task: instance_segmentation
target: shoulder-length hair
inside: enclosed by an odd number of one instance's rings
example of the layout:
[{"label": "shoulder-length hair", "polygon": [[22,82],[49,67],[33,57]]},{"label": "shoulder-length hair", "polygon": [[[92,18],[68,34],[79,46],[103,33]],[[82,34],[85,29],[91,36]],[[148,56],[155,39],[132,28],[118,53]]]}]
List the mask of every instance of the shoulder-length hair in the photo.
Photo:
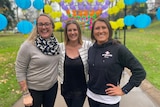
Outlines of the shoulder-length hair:
[{"label": "shoulder-length hair", "polygon": [[43,16],[44,16],[48,17],[52,25],[52,26],[54,30],[55,26],[53,19],[48,15],[46,14],[40,14],[38,18],[37,16],[36,21],[36,25],[30,35],[27,40],[33,42],[34,42],[38,35],[37,26],[37,24],[39,17]]},{"label": "shoulder-length hair", "polygon": [[78,36],[78,43],[82,45],[82,41],[83,43],[82,38],[82,34],[81,29],[79,23],[75,20],[68,20],[66,23],[64,30],[64,42],[66,45],[69,41],[69,39],[67,33],[68,25],[73,24],[75,24],[77,27],[79,35]]}]

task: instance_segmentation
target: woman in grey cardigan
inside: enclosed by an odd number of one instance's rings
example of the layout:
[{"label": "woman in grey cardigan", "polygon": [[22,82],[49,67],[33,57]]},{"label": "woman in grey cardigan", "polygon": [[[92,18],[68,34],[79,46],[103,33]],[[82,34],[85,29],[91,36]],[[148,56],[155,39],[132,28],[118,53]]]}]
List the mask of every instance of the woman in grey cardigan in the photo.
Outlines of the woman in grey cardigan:
[{"label": "woman in grey cardigan", "polygon": [[61,93],[64,98],[66,103],[68,107],[83,107],[84,102],[86,97],[86,92],[87,86],[86,82],[87,80],[88,68],[87,59],[88,55],[87,55],[89,47],[93,44],[89,41],[82,41],[82,36],[80,26],[75,20],[70,20],[68,21],[67,22],[64,31],[64,39],[65,37],[64,43],[61,43],[60,46],[62,53],[59,64],[59,78],[61,85]]},{"label": "woman in grey cardigan", "polygon": [[58,41],[56,39],[53,34],[54,24],[52,20],[48,15],[42,14],[37,18],[36,22],[36,26],[33,31],[30,35],[28,39],[22,44],[19,50],[16,61],[16,67],[15,65],[17,79],[20,85],[21,89],[23,93],[23,102],[25,106],[36,107],[41,107],[42,104],[43,106],[44,107],[53,107],[54,105],[55,100],[57,92],[58,82],[57,84],[58,72],[58,64],[60,56],[59,52],[60,53]]}]

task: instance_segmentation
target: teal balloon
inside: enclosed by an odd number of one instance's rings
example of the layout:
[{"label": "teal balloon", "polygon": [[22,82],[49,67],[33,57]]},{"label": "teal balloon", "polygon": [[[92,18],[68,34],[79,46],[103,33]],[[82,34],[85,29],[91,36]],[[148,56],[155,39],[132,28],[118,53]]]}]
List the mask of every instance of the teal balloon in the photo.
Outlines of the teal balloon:
[{"label": "teal balloon", "polygon": [[20,21],[17,25],[18,31],[24,34],[27,34],[31,32],[33,28],[33,27],[32,23],[26,20],[24,20]]},{"label": "teal balloon", "polygon": [[127,26],[132,26],[133,25],[135,20],[135,16],[131,15],[128,15],[124,17],[124,24]]},{"label": "teal balloon", "polygon": [[15,0],[16,5],[24,10],[27,9],[31,6],[31,0]]},{"label": "teal balloon", "polygon": [[159,21],[160,19],[160,7],[159,7],[156,12],[156,16]]},{"label": "teal balloon", "polygon": [[135,2],[135,0],[124,0],[124,3],[127,5],[133,5]]},{"label": "teal balloon", "polygon": [[144,3],[148,0],[136,0],[137,3]]},{"label": "teal balloon", "polygon": [[0,30],[3,30],[5,28],[7,28],[5,27],[9,24],[8,23],[7,19],[4,15],[0,14]]},{"label": "teal balloon", "polygon": [[145,14],[141,14],[137,16],[136,16],[134,24],[135,27],[140,28],[144,28],[148,27],[151,23],[151,17],[149,15]]},{"label": "teal balloon", "polygon": [[40,10],[44,8],[44,4],[43,0],[34,0],[33,4],[34,8],[37,8],[35,9]]}]

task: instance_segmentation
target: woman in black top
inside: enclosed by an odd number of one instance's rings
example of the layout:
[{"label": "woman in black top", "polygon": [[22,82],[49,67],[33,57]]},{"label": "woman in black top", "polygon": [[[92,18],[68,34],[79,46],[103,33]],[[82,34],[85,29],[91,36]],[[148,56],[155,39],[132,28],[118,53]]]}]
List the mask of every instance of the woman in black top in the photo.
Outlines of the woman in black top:
[{"label": "woman in black top", "polygon": [[[108,20],[104,18],[98,18],[93,24],[91,34],[91,39],[96,41],[93,45],[89,50],[88,55],[89,73],[89,77],[87,93],[88,98],[90,107],[119,107],[119,103],[121,99],[121,96],[128,93],[133,87],[138,87],[145,78],[146,77],[146,73],[144,69],[140,63],[128,49],[124,46],[117,40],[113,40],[112,37],[112,29],[110,24]],[[125,67],[131,70],[132,75],[131,76],[127,84],[125,84],[121,89],[120,84],[121,75]]]}]

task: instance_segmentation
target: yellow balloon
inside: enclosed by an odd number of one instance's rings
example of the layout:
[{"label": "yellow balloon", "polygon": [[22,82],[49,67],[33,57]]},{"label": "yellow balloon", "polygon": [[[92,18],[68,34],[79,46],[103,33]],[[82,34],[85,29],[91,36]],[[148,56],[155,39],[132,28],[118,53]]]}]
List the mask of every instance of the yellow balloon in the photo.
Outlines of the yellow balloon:
[{"label": "yellow balloon", "polygon": [[93,0],[86,0],[90,3],[93,3]]},{"label": "yellow balloon", "polygon": [[119,9],[124,9],[125,7],[125,6],[124,2],[118,2],[117,5]]},{"label": "yellow balloon", "polygon": [[55,31],[61,29],[62,27],[62,22],[55,22],[55,28],[54,29]]},{"label": "yellow balloon", "polygon": [[58,11],[57,13],[57,17],[60,18],[62,16],[62,12]]},{"label": "yellow balloon", "polygon": [[100,3],[104,2],[104,0],[98,0],[99,4]]},{"label": "yellow balloon", "polygon": [[57,17],[57,13],[54,11],[53,10],[50,14],[50,15],[52,18],[56,18]]},{"label": "yellow balloon", "polygon": [[108,9],[108,14],[112,15],[113,13],[113,9],[111,8]]},{"label": "yellow balloon", "polygon": [[56,0],[49,0],[52,2],[56,2]]},{"label": "yellow balloon", "polygon": [[83,0],[77,0],[78,4],[79,3],[83,2]]},{"label": "yellow balloon", "polygon": [[60,3],[62,1],[60,0],[56,0],[56,2]]},{"label": "yellow balloon", "polygon": [[116,22],[120,29],[124,27],[125,23],[124,25],[124,19],[123,18],[119,18]]},{"label": "yellow balloon", "polygon": [[63,1],[69,4],[73,1],[71,0],[65,0]]},{"label": "yellow balloon", "polygon": [[118,28],[117,23],[113,21],[109,21],[113,30],[116,30]]},{"label": "yellow balloon", "polygon": [[47,13],[48,14],[52,12],[52,7],[50,5],[46,4],[44,7],[44,13]]},{"label": "yellow balloon", "polygon": [[119,6],[115,6],[111,9],[113,10],[113,14],[116,14],[121,10],[117,7]]}]

